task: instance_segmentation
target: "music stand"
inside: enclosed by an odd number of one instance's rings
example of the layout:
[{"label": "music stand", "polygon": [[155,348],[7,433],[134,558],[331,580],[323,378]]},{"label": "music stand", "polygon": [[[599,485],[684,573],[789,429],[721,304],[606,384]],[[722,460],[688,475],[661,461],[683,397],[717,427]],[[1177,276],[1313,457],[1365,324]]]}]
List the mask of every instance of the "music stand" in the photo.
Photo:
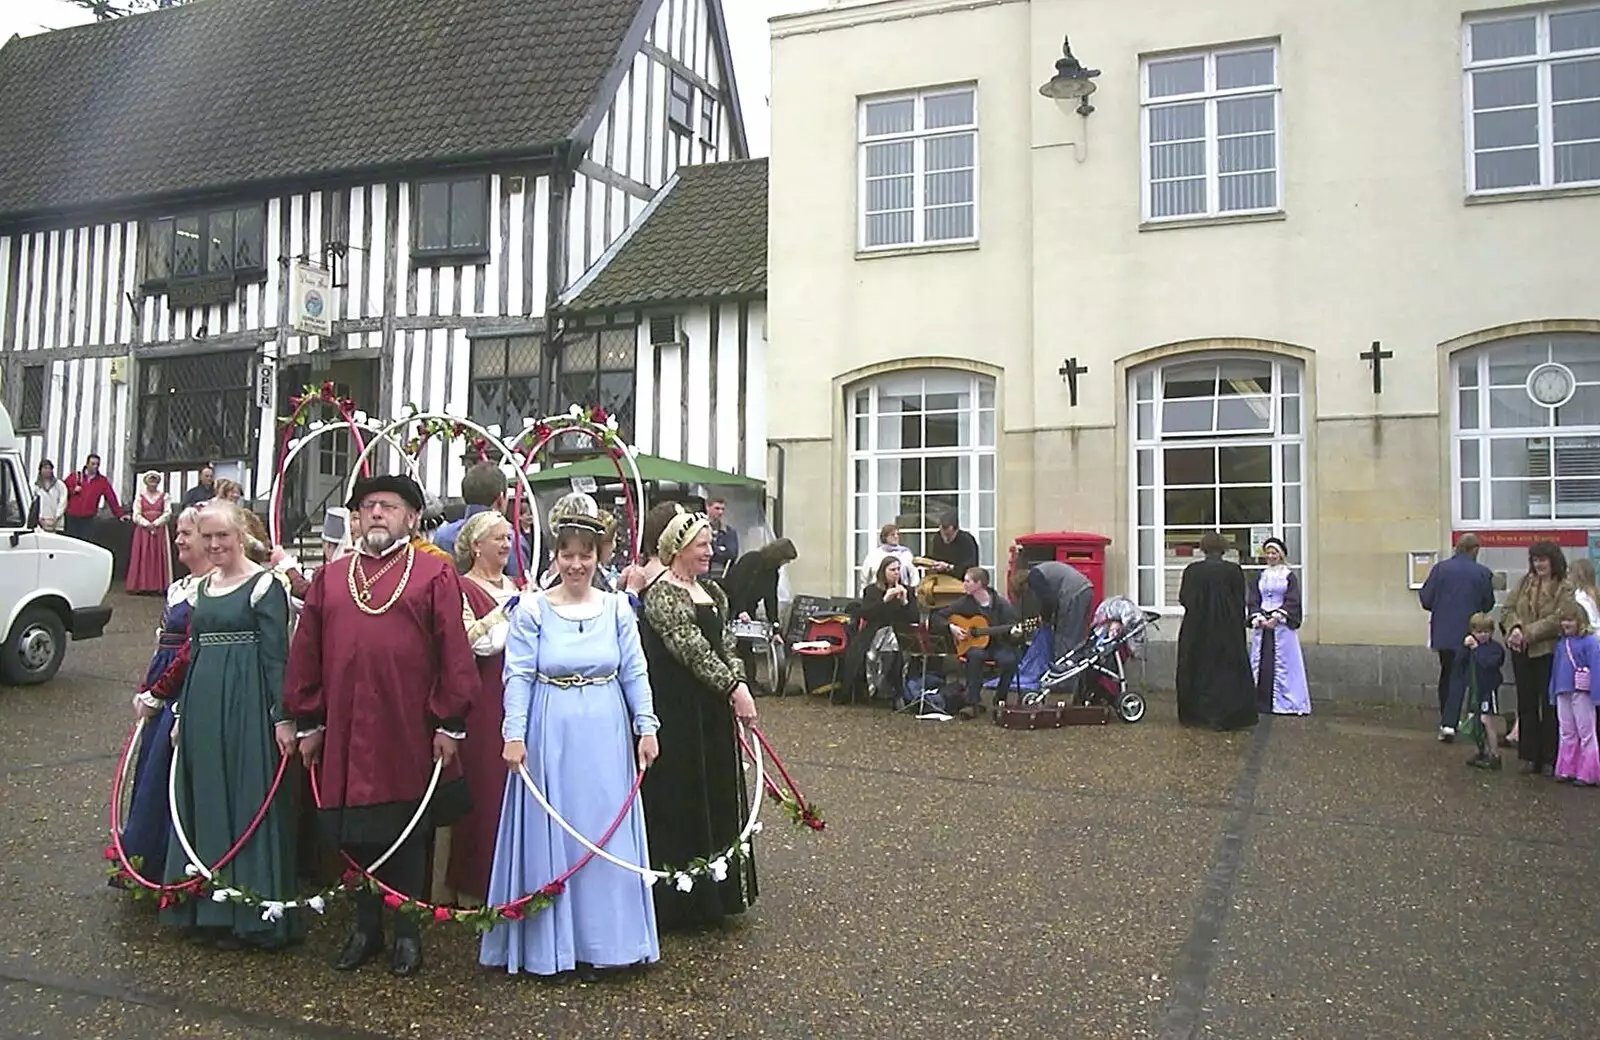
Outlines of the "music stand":
[{"label": "music stand", "polygon": [[921,662],[917,697],[913,700],[908,700],[896,709],[897,713],[917,708],[917,716],[928,714],[931,708],[926,681],[929,670],[929,658],[944,658],[953,654],[953,646],[947,629],[941,627],[936,630],[923,621],[910,625],[893,625],[897,647],[907,666],[902,670],[907,682],[910,678],[910,662],[915,659]]}]

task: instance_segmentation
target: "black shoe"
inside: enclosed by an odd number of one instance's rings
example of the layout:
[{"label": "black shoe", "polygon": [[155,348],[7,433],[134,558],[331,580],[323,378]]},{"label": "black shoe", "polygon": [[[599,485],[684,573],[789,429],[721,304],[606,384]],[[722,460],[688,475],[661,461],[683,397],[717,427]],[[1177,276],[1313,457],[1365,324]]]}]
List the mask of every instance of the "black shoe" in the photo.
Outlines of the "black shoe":
[{"label": "black shoe", "polygon": [[1534,762],[1524,762],[1520,768],[1521,775],[1538,775],[1541,771],[1540,766]]},{"label": "black shoe", "polygon": [[424,964],[420,939],[414,938],[397,938],[394,943],[390,961],[390,973],[396,977],[405,978],[415,975]]},{"label": "black shoe", "polygon": [[1492,771],[1499,771],[1503,768],[1501,760],[1498,756],[1478,755],[1468,760],[1467,764],[1474,768]]},{"label": "black shoe", "polygon": [[339,971],[352,971],[362,966],[380,953],[384,946],[381,934],[373,934],[358,930],[351,933],[334,963],[335,969]]},{"label": "black shoe", "polygon": [[576,967],[575,975],[579,982],[592,984],[601,981],[600,971],[594,966],[590,964],[579,962]]}]

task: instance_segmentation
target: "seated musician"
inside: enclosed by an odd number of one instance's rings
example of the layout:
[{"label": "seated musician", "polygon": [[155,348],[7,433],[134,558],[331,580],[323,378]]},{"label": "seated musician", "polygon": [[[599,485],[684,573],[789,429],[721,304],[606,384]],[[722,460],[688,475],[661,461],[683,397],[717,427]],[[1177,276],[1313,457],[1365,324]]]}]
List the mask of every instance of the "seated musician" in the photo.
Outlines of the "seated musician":
[{"label": "seated musician", "polygon": [[[959,653],[965,653],[968,706],[962,709],[963,717],[969,718],[982,708],[981,696],[984,663],[995,663],[999,673],[995,696],[995,709],[1003,705],[1016,671],[1019,658],[1016,649],[1010,644],[1013,628],[1020,620],[1015,608],[1004,598],[990,588],[990,575],[985,568],[974,566],[965,571],[963,582],[964,595],[948,606],[933,612],[932,617],[947,625]],[[969,640],[986,635],[990,638],[985,646],[969,646]]]}]

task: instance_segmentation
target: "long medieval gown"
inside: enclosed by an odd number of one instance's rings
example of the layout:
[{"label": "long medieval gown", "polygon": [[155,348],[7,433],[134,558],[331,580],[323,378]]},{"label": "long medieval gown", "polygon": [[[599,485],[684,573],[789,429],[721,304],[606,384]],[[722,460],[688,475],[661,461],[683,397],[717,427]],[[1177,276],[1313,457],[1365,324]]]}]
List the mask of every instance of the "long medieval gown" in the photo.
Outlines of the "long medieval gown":
[{"label": "long medieval gown", "polygon": [[[209,865],[220,860],[265,801],[280,761],[273,728],[283,718],[281,696],[288,639],[288,606],[285,588],[271,573],[262,573],[231,589],[211,594],[211,576],[200,581],[191,618],[189,664],[178,704],[177,811],[196,852]],[[219,880],[265,899],[288,900],[295,896],[296,880],[292,800],[287,789],[280,788],[260,826],[233,861],[219,873]],[[183,902],[162,911],[162,921],[172,925],[231,931],[237,939],[253,946],[278,947],[302,934],[304,923],[295,913],[267,922],[258,907],[200,899]],[[185,880],[186,855],[174,834],[167,850],[165,875],[169,882]]]},{"label": "long medieval gown", "polygon": [[[512,613],[512,627],[505,649],[504,740],[524,740],[529,774],[558,812],[578,831],[596,843],[629,799],[636,773],[635,735],[656,730],[648,672],[634,616],[625,597],[605,592],[596,607],[556,607],[542,593],[520,600]],[[596,857],[574,875],[546,911],[520,921],[500,923],[482,939],[480,963],[514,972],[555,975],[579,966],[614,967],[659,961],[659,945],[650,886],[638,875]],[[563,874],[586,852],[537,805],[521,779],[502,770],[503,801],[488,900],[495,905],[522,897]],[[618,859],[644,867],[649,861],[643,805],[633,798],[626,818],[604,848]]]},{"label": "long medieval gown", "polygon": [[1190,564],[1183,573],[1179,599],[1185,611],[1178,639],[1176,682],[1179,720],[1182,724],[1228,730],[1252,726],[1257,720],[1252,676],[1245,638],[1246,577],[1239,566],[1217,555]]},{"label": "long medieval gown", "polygon": [[463,621],[476,658],[480,681],[471,712],[472,724],[459,750],[470,798],[471,810],[450,828],[447,841],[442,833],[436,858],[445,860],[445,896],[458,903],[482,903],[488,892],[507,772],[502,760],[503,680],[505,642],[509,631],[508,605],[516,601],[516,589],[508,583],[493,591],[469,577],[461,581],[465,596]]},{"label": "long medieval gown", "polygon": [[166,591],[173,580],[171,538],[168,523],[171,518],[166,494],[158,494],[154,499],[142,492],[136,498],[132,512],[134,524],[131,536],[129,561],[125,583],[126,591],[131,594],[161,593]]},{"label": "long medieval gown", "polygon": [[157,632],[158,645],[148,665],[142,688],[166,702],[160,712],[146,722],[136,760],[133,785],[122,837],[123,848],[145,877],[154,879],[162,877],[170,833],[170,816],[168,800],[168,780],[171,758],[172,698],[181,687],[182,662],[173,667],[187,644],[193,593],[199,580],[188,576],[169,585],[161,625]]},{"label": "long medieval gown", "polygon": [[[1258,712],[1295,715],[1311,714],[1309,687],[1297,632],[1303,621],[1298,578],[1288,566],[1266,567],[1248,589],[1247,610],[1252,622],[1251,659]],[[1279,624],[1273,629],[1257,626],[1256,621],[1274,617]]]},{"label": "long medieval gown", "polygon": [[[640,636],[649,665],[650,683],[659,724],[660,756],[646,774],[642,790],[646,821],[652,836],[650,851],[653,868],[679,867],[726,850],[739,835],[749,814],[749,798],[729,695],[744,675],[727,619],[727,604],[722,590],[710,582],[699,583],[710,602],[696,602],[689,591],[659,577],[645,591]],[[718,884],[701,877],[687,894],[666,883],[653,886],[658,923],[663,931],[714,925],[752,905],[758,893],[754,854],[730,863],[727,878]]]}]

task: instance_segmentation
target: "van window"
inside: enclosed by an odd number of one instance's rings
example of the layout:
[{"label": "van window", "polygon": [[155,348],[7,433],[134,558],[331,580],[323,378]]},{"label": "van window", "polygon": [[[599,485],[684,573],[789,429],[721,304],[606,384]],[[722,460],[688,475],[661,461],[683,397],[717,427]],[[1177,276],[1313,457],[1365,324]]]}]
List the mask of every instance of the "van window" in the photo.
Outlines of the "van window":
[{"label": "van window", "polygon": [[15,466],[11,459],[0,459],[0,529],[18,529],[23,527],[25,518],[21,493]]}]

